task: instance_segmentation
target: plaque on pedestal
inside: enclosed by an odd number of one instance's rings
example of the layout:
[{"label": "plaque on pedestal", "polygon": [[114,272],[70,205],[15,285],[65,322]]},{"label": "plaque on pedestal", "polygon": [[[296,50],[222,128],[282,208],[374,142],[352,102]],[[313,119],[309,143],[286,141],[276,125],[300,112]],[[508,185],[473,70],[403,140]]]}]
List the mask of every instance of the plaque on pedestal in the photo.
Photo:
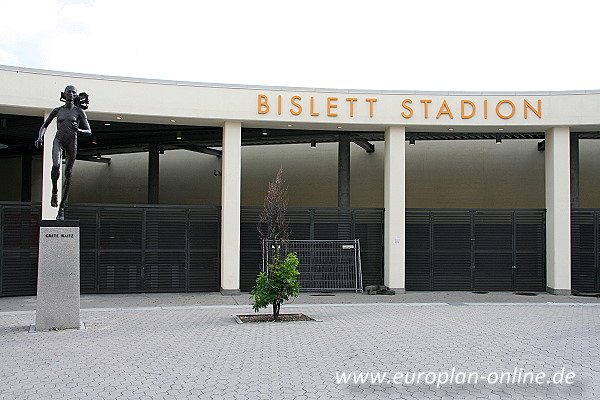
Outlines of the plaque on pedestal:
[{"label": "plaque on pedestal", "polygon": [[39,331],[59,329],[80,329],[80,265],[79,242],[79,222],[70,220],[42,220],[40,226],[38,270],[36,323],[35,330]]}]

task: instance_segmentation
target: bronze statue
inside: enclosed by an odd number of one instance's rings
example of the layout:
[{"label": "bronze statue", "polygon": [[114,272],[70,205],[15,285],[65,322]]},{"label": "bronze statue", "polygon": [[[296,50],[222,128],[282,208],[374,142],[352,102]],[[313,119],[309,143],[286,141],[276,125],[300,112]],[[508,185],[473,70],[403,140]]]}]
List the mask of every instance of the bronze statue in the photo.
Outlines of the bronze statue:
[{"label": "bronze statue", "polygon": [[[84,110],[88,108],[89,101],[87,94],[83,92],[78,95],[75,86],[69,85],[65,89],[61,94],[60,100],[66,103],[65,105],[55,108],[50,114],[40,129],[38,138],[35,142],[36,148],[43,144],[43,138],[47,128],[54,118],[57,117],[57,132],[53,143],[52,154],[52,160],[53,164],[51,173],[52,185],[53,183],[51,202],[52,207],[59,207],[56,220],[64,220],[64,208],[71,182],[72,170],[75,161],[77,150],[77,132],[90,136],[91,130]],[[57,184],[60,173],[60,168],[63,152],[66,160],[64,175],[65,179],[63,186],[62,198],[59,206],[57,196]]]}]

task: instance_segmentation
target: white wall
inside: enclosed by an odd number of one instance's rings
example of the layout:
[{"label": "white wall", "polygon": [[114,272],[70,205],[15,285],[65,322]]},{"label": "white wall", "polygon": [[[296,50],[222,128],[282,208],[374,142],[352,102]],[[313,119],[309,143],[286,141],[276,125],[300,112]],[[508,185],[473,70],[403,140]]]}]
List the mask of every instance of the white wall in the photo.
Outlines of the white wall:
[{"label": "white wall", "polygon": [[600,208],[600,156],[600,140],[587,139],[582,139],[579,144],[580,154],[580,204],[582,208]]},{"label": "white wall", "polygon": [[[422,141],[413,146],[406,145],[406,190],[407,208],[418,208],[468,207],[475,208],[544,208],[544,153],[537,151],[537,140],[506,140],[500,145],[496,145],[494,140],[476,141]],[[337,203],[337,144],[319,144],[315,150],[306,145],[244,147],[243,184],[242,200],[244,205],[261,205],[268,181],[273,178],[280,164],[284,167],[285,177],[289,186],[290,206],[322,206],[335,207]],[[383,207],[383,142],[375,142],[376,153],[368,153],[356,145],[351,146],[351,207]]]},{"label": "white wall", "polygon": [[[537,140],[505,140],[499,146],[492,140],[473,141],[417,141],[415,146],[406,145],[407,208],[544,208],[544,152],[537,152]],[[285,178],[289,187],[289,206],[335,207],[337,203],[337,143],[320,144],[314,149],[308,144],[260,146],[245,146],[242,150],[242,205],[261,206],[268,181],[274,178],[279,166],[283,166]],[[147,203],[147,153],[126,155],[113,155],[111,165],[81,161],[75,164],[70,202],[107,203]],[[209,205],[220,205],[221,178],[213,174],[214,170],[221,171],[221,161],[218,157],[181,150],[172,150],[160,156],[160,199],[162,204]],[[383,142],[374,142],[376,151],[369,154],[355,144],[351,145],[351,207],[383,207]],[[582,140],[580,144],[580,179],[582,207],[600,207],[600,156],[600,140]],[[0,159],[0,201],[20,201],[20,157]],[[40,202],[41,172],[41,160],[34,157],[32,199]]]},{"label": "white wall", "polygon": [[[77,161],[74,170],[70,198],[70,202],[95,203],[147,203],[148,153],[136,153],[127,155],[112,155],[110,165],[95,162]],[[212,171],[221,169],[219,159],[212,156],[181,150],[172,150],[160,156],[160,192],[159,196],[161,204],[179,204],[190,205],[194,204],[211,205],[220,205],[220,177],[215,177]]]},{"label": "white wall", "polygon": [[417,141],[415,146],[407,146],[406,153],[407,163],[407,208],[544,208],[544,153],[537,151],[537,140],[505,140],[498,146],[494,140],[475,140],[471,141]]},{"label": "white wall", "polygon": [[[262,206],[268,183],[274,178],[280,165],[284,170],[284,178],[289,188],[289,206],[337,207],[337,143],[319,143],[315,149],[308,144],[257,146],[243,147],[242,192],[242,205]],[[383,142],[376,143],[376,153],[368,153],[356,145],[351,145],[351,207],[383,207]]]}]

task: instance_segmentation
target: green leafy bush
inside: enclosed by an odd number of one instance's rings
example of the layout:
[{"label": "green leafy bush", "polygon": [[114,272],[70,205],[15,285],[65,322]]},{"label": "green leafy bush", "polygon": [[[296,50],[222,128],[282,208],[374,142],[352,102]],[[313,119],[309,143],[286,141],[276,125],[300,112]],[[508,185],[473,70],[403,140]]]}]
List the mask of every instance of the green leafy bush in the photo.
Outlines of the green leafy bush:
[{"label": "green leafy bush", "polygon": [[299,272],[297,268],[299,263],[296,253],[289,253],[283,262],[282,262],[277,251],[274,258],[274,262],[268,266],[267,272],[260,272],[256,280],[256,285],[250,293],[253,300],[253,307],[255,311],[272,305],[274,321],[278,321],[281,304],[286,301],[291,297],[298,297],[300,286],[298,279]]}]

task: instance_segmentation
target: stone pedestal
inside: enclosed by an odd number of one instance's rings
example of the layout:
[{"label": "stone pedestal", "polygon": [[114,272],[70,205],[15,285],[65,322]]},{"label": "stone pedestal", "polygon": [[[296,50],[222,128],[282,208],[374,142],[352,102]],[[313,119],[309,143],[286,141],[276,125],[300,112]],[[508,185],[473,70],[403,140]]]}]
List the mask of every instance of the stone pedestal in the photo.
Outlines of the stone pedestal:
[{"label": "stone pedestal", "polygon": [[80,329],[80,265],[79,242],[79,221],[64,221],[42,220],[40,228],[37,292],[36,331],[55,329]]}]

